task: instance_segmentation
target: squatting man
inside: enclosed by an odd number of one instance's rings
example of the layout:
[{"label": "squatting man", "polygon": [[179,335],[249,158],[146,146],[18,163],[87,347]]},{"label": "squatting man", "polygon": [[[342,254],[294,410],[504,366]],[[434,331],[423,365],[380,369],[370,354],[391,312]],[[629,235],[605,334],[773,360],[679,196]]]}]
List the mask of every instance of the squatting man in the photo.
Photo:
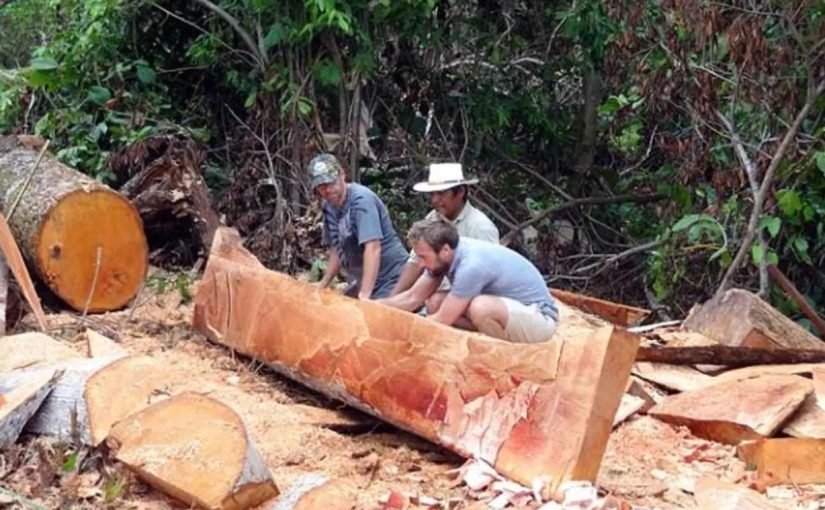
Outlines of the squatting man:
[{"label": "squatting man", "polygon": [[493,337],[521,343],[533,343],[549,341],[553,336],[559,316],[557,307],[538,269],[520,254],[501,245],[459,236],[455,226],[440,218],[430,218],[414,223],[408,233],[408,241],[425,272],[411,288],[377,302],[411,312],[419,309],[426,300],[437,291],[443,279],[447,278],[451,285],[450,290],[437,309],[428,314],[428,318],[444,324],[479,332]]}]

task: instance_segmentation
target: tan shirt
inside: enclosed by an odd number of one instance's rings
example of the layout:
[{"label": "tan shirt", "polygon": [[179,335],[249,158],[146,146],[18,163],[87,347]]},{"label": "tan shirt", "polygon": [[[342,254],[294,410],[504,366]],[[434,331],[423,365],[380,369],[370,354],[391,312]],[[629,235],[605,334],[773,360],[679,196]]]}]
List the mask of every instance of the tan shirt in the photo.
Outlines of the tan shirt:
[{"label": "tan shirt", "polygon": [[[494,223],[482,212],[476,208],[468,201],[463,208],[454,221],[450,222],[455,226],[459,236],[471,238],[498,244],[500,240],[500,235],[498,230]],[[407,263],[417,263],[418,259],[414,252],[410,249],[410,256]],[[425,219],[433,219],[439,216],[436,210],[432,209],[427,215]]]}]

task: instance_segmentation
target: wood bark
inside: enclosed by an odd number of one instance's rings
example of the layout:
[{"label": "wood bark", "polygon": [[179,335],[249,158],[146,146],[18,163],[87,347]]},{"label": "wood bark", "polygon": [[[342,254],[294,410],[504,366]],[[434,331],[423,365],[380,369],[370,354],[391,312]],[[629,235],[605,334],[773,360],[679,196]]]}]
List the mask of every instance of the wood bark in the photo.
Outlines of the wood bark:
[{"label": "wood bark", "polygon": [[567,480],[595,480],[638,343],[638,338],[612,326],[582,329],[566,335],[563,321],[552,342],[537,344],[514,344],[441,325],[425,318],[371,302],[351,299],[266,269],[243,247],[235,230],[220,228],[216,233],[209,261],[195,300],[194,327],[214,341],[262,361],[288,377],[468,457],[478,457],[495,466],[502,473],[529,486],[541,486],[543,494],[559,497],[559,486]]},{"label": "wood bark", "polygon": [[0,451],[15,443],[26,424],[37,411],[53,387],[60,373],[53,370],[41,371],[19,381],[14,385],[0,381]]},{"label": "wood bark", "polygon": [[813,391],[811,381],[797,376],[766,376],[740,381],[724,382],[693,391],[669,396],[656,406],[649,410],[648,414],[668,423],[687,426],[697,436],[728,444],[737,444],[745,440],[757,439],[772,436]]},{"label": "wood bark", "polygon": [[257,506],[278,495],[278,490],[263,459],[249,438],[243,421],[233,410],[221,402],[200,394],[187,392],[154,404],[118,423],[111,431],[108,442],[116,451],[115,458],[125,464],[146,482],[173,497],[193,506],[210,510],[241,510]]},{"label": "wood bark", "polygon": [[598,316],[615,325],[626,327],[637,325],[646,318],[650,314],[650,310],[643,309],[599,299],[581,294],[555,289],[550,291],[554,298],[568,305]]},{"label": "wood bark", "polygon": [[784,348],[760,348],[738,347],[721,345],[711,346],[679,347],[640,347],[636,357],[637,361],[664,363],[676,365],[716,364],[731,367],[745,367],[757,365],[815,363],[825,363],[825,351],[819,350]]},{"label": "wood bark", "polygon": [[148,357],[134,357],[120,359],[102,358],[69,360],[47,367],[30,370],[22,370],[5,374],[0,379],[0,384],[13,385],[20,381],[24,381],[38,371],[59,369],[63,372],[41,407],[28,424],[26,430],[34,433],[58,437],[89,445],[96,446],[103,442],[113,424],[146,406],[152,392],[163,387],[163,368],[158,361]]},{"label": "wood bark", "polygon": [[51,155],[45,155],[35,172],[31,173],[37,153],[25,144],[28,139],[8,136],[0,138],[0,208],[5,213],[20,198],[9,224],[25,258],[39,278],[60,298],[75,310],[104,311],[121,307],[134,297],[146,276],[148,250],[139,215],[127,199],[100,183],[64,165]]},{"label": "wood bark", "polygon": [[733,289],[717,296],[691,311],[683,326],[687,329],[702,333],[724,345],[763,348],[781,348],[825,350],[825,343],[791,320],[754,294],[740,289]]},{"label": "wood bark", "polygon": [[[18,245],[15,240],[11,229],[2,213],[0,213],[0,246],[5,264],[17,281],[22,293],[32,310],[41,330],[46,331],[47,327],[46,317],[26,266]],[[8,311],[5,307],[7,303],[8,293],[6,289],[1,292],[4,300],[4,326]],[[5,271],[4,277],[8,278],[8,271]]]}]

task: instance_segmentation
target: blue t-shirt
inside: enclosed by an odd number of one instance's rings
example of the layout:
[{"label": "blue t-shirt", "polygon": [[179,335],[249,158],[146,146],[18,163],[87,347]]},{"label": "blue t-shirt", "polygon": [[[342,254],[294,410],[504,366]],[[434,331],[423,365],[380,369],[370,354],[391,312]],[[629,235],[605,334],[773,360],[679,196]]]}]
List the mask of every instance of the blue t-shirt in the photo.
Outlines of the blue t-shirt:
[{"label": "blue t-shirt", "polygon": [[324,203],[324,239],[328,246],[334,247],[350,282],[361,282],[363,270],[363,245],[369,241],[381,240],[380,265],[372,297],[377,298],[387,297],[397,282],[408,257],[408,253],[395,230],[385,205],[376,194],[367,187],[351,182],[347,187],[347,195],[343,206],[337,208],[328,203]]},{"label": "blue t-shirt", "polygon": [[460,236],[459,242],[454,252],[454,258],[446,276],[451,282],[451,293],[462,299],[470,299],[483,294],[509,298],[527,305],[537,304],[543,313],[558,321],[558,310],[546,284],[538,269],[528,260],[516,252],[501,245]]}]

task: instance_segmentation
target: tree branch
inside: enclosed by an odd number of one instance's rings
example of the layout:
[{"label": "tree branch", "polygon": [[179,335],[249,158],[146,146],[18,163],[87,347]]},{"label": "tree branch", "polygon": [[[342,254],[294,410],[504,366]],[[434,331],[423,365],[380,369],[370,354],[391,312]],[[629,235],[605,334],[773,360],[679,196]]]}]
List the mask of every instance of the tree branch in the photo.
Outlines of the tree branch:
[{"label": "tree branch", "polygon": [[261,71],[265,70],[268,64],[268,60],[265,54],[261,53],[258,46],[246,30],[240,25],[239,21],[219,6],[213,3],[209,0],[194,0],[222,18],[231,26],[242,39],[258,62]]},{"label": "tree branch", "polygon": [[775,153],[767,170],[755,199],[753,207],[742,243],[733,260],[727,270],[717,290],[716,295],[720,295],[730,288],[733,277],[744,261],[746,255],[750,248],[755,236],[763,205],[768,191],[771,187],[774,175],[784,155],[809,112],[818,97],[825,89],[825,81],[821,81],[816,88],[809,89],[809,93],[805,103],[796,116],[792,124],[786,133]]}]

